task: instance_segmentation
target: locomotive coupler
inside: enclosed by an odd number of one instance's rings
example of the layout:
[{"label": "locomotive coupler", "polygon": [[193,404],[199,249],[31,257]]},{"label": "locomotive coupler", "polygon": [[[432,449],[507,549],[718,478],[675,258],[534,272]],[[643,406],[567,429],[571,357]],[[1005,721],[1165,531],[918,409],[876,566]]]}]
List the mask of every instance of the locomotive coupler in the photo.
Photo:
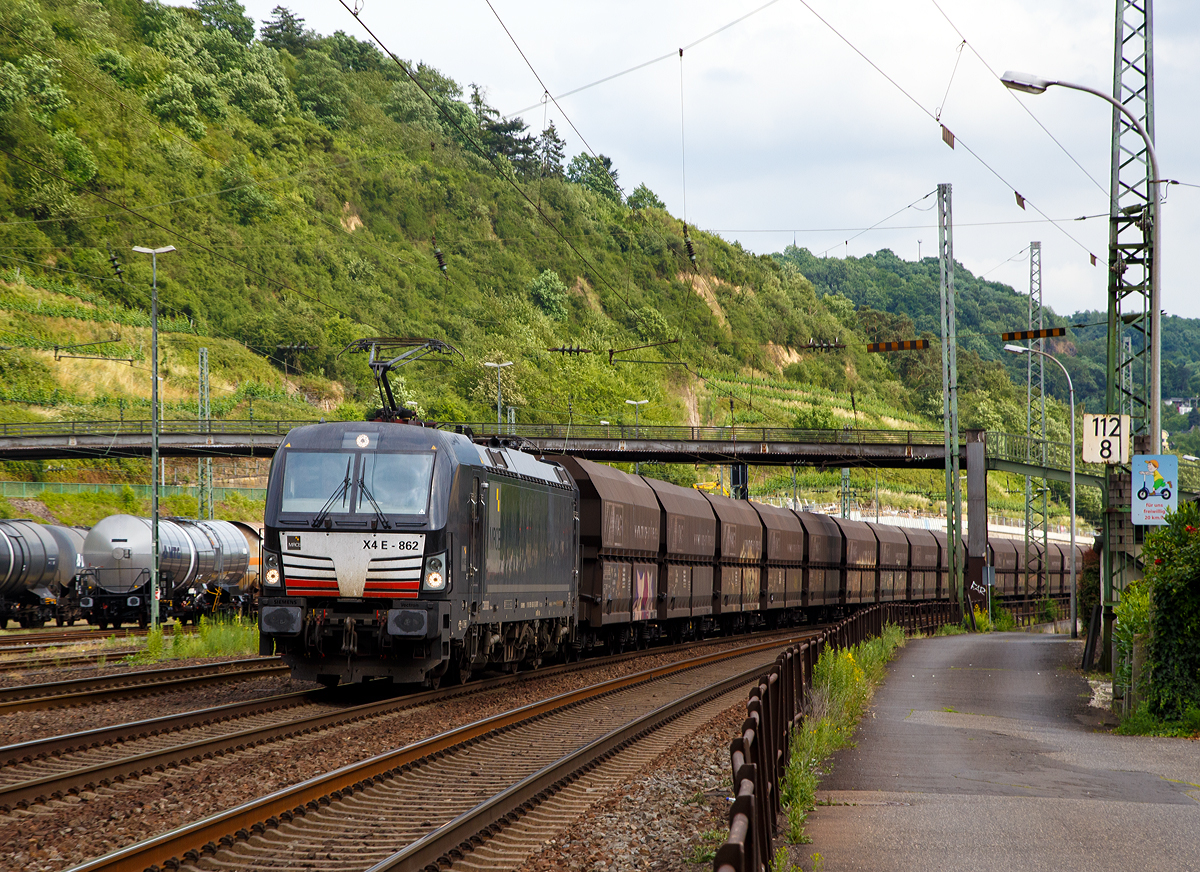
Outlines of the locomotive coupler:
[{"label": "locomotive coupler", "polygon": [[352,617],[345,618],[343,629],[343,640],[341,650],[342,653],[354,655],[358,653],[357,642],[356,619]]}]

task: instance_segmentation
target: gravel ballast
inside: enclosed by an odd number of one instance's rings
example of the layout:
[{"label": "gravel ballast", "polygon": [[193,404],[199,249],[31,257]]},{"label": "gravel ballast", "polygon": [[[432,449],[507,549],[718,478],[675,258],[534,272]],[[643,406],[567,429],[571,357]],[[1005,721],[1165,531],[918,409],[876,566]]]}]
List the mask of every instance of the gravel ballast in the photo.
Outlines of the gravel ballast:
[{"label": "gravel ballast", "polygon": [[[126,783],[0,815],[0,855],[10,857],[15,868],[57,871],[338,767],[507,710],[581,687],[685,658],[692,653],[648,654],[596,669],[539,679],[534,672],[521,684],[341,726],[145,776]],[[730,710],[693,736],[686,748],[663,754],[652,778],[632,785],[623,798],[612,796],[602,804],[613,821],[595,829],[617,840],[611,844],[588,842],[580,836],[547,846],[576,862],[585,852],[617,858],[624,846],[671,859],[670,865],[616,865],[612,869],[679,868],[701,846],[701,833],[723,831],[728,803],[728,743],[744,717],[744,705]],[[8,720],[25,714],[25,727],[49,735],[136,718],[200,708],[195,692],[177,710],[163,707],[169,695],[107,706],[25,713],[0,718],[0,730],[12,730]],[[255,680],[204,688],[204,706],[286,692],[285,680]],[[626,841],[616,835],[621,829],[616,820],[634,813]]]}]

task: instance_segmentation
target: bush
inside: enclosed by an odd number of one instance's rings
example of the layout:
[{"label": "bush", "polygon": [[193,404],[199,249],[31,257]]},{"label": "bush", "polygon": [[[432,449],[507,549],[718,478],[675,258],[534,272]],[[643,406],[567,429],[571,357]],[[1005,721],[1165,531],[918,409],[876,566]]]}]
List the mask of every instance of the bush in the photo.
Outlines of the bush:
[{"label": "bush", "polygon": [[567,318],[567,288],[555,271],[547,269],[529,283],[528,290],[532,302],[549,317],[555,320],[562,321]]},{"label": "bush", "polygon": [[813,685],[809,696],[803,724],[793,732],[790,741],[791,757],[781,785],[781,797],[786,807],[789,826],[789,839],[795,843],[807,842],[803,827],[808,814],[813,808],[823,761],[835,751],[849,744],[856,724],[886,673],[886,665],[905,640],[903,629],[894,625],[887,625],[882,635],[847,649],[828,648],[820,656],[813,673]]},{"label": "bush", "polygon": [[1178,511],[1168,516],[1167,524],[1147,535],[1144,548],[1145,582],[1149,587],[1152,606],[1149,621],[1151,637],[1147,661],[1149,672],[1146,694],[1150,715],[1166,720],[1180,720],[1189,709],[1200,708],[1200,528],[1200,507],[1193,503],[1181,503]]}]

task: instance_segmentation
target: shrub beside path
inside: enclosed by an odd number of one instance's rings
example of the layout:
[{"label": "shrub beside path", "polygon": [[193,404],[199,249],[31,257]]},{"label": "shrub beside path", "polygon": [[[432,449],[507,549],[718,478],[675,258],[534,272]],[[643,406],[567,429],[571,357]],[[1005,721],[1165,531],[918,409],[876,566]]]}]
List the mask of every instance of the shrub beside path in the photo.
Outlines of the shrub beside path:
[{"label": "shrub beside path", "polygon": [[1089,706],[1090,688],[1076,670],[1082,647],[1066,637],[1026,634],[973,634],[911,641],[899,652],[855,736],[856,745],[836,752],[818,791],[818,805],[806,824],[812,845],[793,847],[793,858],[825,869],[911,872],[916,869],[997,870],[1138,870],[1138,872],[1200,868],[1200,743],[1187,740],[1117,736],[1108,731],[1115,722],[1105,711]]}]

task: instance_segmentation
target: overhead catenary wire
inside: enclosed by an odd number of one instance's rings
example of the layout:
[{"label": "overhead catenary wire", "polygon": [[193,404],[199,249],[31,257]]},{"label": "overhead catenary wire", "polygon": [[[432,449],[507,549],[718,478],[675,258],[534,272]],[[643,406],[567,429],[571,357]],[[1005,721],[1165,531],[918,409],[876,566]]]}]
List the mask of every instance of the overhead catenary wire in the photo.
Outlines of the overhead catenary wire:
[{"label": "overhead catenary wire", "polygon": [[[558,95],[554,99],[562,99],[644,68],[651,66],[675,56],[677,50],[672,50],[662,55],[568,91]],[[683,46],[681,50],[688,50],[727,30],[772,6],[780,0],[768,0],[770,1]],[[510,117],[518,115],[536,108],[538,104],[534,104],[511,113]]]},{"label": "overhead catenary wire", "polygon": [[[893,217],[909,209],[913,208],[919,203],[936,194],[936,189],[931,191],[909,204],[897,210],[873,225],[860,231],[854,235],[844,240],[844,244],[848,247],[848,242],[876,228]],[[830,251],[837,247],[838,243],[822,252],[821,256],[825,256]]]},{"label": "overhead catenary wire", "polygon": [[459,121],[440,101],[436,100],[425,85],[394,52],[389,49],[360,16],[359,11],[351,7],[343,0],[337,1],[350,13],[379,47],[423,93],[439,113],[462,135],[464,140],[497,170],[498,175],[516,191],[550,229],[554,231],[589,270],[596,279],[600,281],[620,299],[631,312],[634,308],[630,300],[600,272],[574,243],[563,233],[561,229],[528,194],[513,177],[510,170],[506,170],[483,146],[460,125]]},{"label": "overhead catenary wire", "polygon": [[[1014,193],[1018,190],[994,168],[967,144],[948,130],[935,115],[898,82],[893,78],[811,6],[808,0],[798,0],[802,5],[828,29],[893,86],[924,114],[941,126],[943,137],[953,148],[955,142],[960,145],[991,174]],[[1056,221],[1052,219],[1028,198],[1022,198],[1028,205],[1054,225],[1056,229],[1089,255],[1093,264],[1097,263],[1097,256],[1088,249],[1086,245],[1072,235]]]},{"label": "overhead catenary wire", "polygon": [[[1109,193],[1106,187],[1094,178],[1091,174],[1042,122],[1024,101],[1020,100],[1012,90],[1006,87],[1004,89],[1008,94],[1034,121],[1099,190],[1106,195]],[[1002,79],[975,47],[949,17],[936,0],[930,1],[962,41],[959,50],[964,46],[970,49],[980,62],[999,83]]]}]

